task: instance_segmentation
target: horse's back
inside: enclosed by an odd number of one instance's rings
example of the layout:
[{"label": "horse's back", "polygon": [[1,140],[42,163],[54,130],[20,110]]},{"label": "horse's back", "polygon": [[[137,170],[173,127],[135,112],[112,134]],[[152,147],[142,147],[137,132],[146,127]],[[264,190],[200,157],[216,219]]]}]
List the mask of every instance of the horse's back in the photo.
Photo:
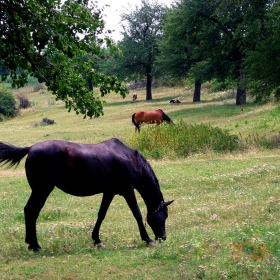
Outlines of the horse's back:
[{"label": "horse's back", "polygon": [[142,122],[149,123],[153,123],[162,121],[162,110],[158,109],[159,110],[151,110],[153,111],[145,110],[141,110],[136,112],[135,114],[135,118],[138,123]]},{"label": "horse's back", "polygon": [[30,150],[26,163],[26,173],[30,185],[38,185],[39,183],[47,185],[54,185],[66,192],[72,194],[82,196],[103,192],[115,185],[116,190],[111,190],[118,192],[116,185],[128,184],[137,173],[136,151],[123,144],[120,140],[114,138],[95,144],[81,144],[56,140],[47,141],[35,144]]}]

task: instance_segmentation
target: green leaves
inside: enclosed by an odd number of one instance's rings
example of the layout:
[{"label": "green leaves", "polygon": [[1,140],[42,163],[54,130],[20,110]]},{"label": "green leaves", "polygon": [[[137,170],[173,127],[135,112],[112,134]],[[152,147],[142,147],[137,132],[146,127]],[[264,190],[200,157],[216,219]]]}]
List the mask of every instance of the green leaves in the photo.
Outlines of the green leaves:
[{"label": "green leaves", "polygon": [[16,102],[11,91],[3,86],[0,86],[0,121],[2,120],[2,116],[11,117],[15,116],[16,112]]},{"label": "green leaves", "polygon": [[[100,87],[101,97],[112,91],[119,92],[124,98],[128,92],[127,88],[123,86],[113,77],[107,77],[93,70],[95,60],[103,55],[103,44],[107,43],[110,49],[115,49],[108,38],[104,39],[97,37],[102,33],[104,25],[100,10],[88,0],[79,0],[65,1],[62,6],[60,0],[44,1],[39,0],[27,1],[23,0],[0,3],[0,31],[2,35],[0,39],[0,61],[2,61],[2,80],[6,79],[7,75],[11,76],[14,87],[22,87],[27,81],[27,76],[29,72],[41,82],[45,82],[49,90],[53,92],[57,99],[63,100],[70,112],[72,108],[78,114],[83,114],[89,117],[98,117],[103,114],[103,102],[96,97],[93,91],[89,89],[88,81],[92,79],[94,87]],[[89,59],[82,59],[85,54],[89,55]]]},{"label": "green leaves", "polygon": [[[146,99],[152,99],[148,95],[148,91],[151,91],[151,82],[153,78],[157,76],[157,69],[155,63],[156,58],[159,53],[157,45],[157,41],[162,34],[162,26],[165,19],[167,8],[155,2],[151,3],[142,0],[141,5],[136,6],[134,10],[121,15],[122,19],[123,29],[122,35],[124,36],[122,41],[118,45],[118,46],[122,52],[122,56],[115,56],[108,60],[106,64],[107,66],[105,71],[110,74],[114,74],[123,79],[138,80],[147,80],[147,95]],[[123,95],[122,90],[119,94]]]}]

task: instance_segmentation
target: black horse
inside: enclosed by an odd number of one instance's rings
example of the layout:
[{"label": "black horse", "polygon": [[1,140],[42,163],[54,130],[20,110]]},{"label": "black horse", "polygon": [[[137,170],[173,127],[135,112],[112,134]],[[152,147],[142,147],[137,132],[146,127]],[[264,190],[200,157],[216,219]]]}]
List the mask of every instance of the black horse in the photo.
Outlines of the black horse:
[{"label": "black horse", "polygon": [[11,167],[19,164],[23,157],[28,154],[25,164],[26,176],[32,191],[29,200],[24,208],[26,232],[26,242],[33,251],[42,250],[37,240],[36,223],[39,213],[55,186],[69,194],[77,196],[89,196],[100,193],[104,193],[98,214],[98,218],[92,233],[92,238],[98,247],[103,247],[99,234],[100,227],[113,197],[118,194],[124,197],[132,212],[137,222],[142,240],[151,246],[155,245],[148,235],[144,225],[134,192],[134,188],[140,193],[147,207],[147,221],[155,235],[155,239],[166,239],[165,222],[168,216],[167,206],[174,201],[164,202],[158,181],[151,167],[145,158],[136,150],[129,148],[116,138],[96,144],[81,144],[55,140],[41,142],[29,147],[20,148],[0,142],[0,163],[7,164]]}]

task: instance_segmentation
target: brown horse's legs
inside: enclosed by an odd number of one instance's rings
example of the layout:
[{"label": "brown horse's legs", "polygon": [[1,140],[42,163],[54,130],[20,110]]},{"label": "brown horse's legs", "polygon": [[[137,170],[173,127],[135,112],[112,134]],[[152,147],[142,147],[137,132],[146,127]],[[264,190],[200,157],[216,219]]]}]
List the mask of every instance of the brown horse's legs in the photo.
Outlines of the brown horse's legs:
[{"label": "brown horse's legs", "polygon": [[25,242],[29,245],[28,249],[35,251],[34,252],[42,250],[41,249],[41,248],[39,244],[38,244],[36,232],[36,221],[38,217],[40,211],[44,205],[44,204],[52,189],[48,192],[44,192],[43,193],[41,189],[39,191],[35,191],[33,190],[29,199],[25,207],[24,208],[25,219],[26,233],[26,237]]},{"label": "brown horse's legs", "polygon": [[148,245],[155,246],[154,242],[150,238],[146,230],[143,222],[142,215],[138,206],[138,204],[135,196],[134,189],[131,187],[130,191],[124,195],[123,195],[133,214],[137,222],[140,233],[141,239],[145,241]]},{"label": "brown horse's legs", "polygon": [[135,127],[135,132],[138,132],[136,131],[140,132],[140,124],[137,124],[136,122]]},{"label": "brown horse's legs", "polygon": [[103,245],[99,237],[99,232],[102,222],[104,219],[106,215],[108,209],[114,197],[114,194],[104,193],[102,199],[102,200],[98,214],[98,218],[96,223],[92,232],[92,239],[94,240],[94,244],[98,246],[99,247],[103,247]]}]

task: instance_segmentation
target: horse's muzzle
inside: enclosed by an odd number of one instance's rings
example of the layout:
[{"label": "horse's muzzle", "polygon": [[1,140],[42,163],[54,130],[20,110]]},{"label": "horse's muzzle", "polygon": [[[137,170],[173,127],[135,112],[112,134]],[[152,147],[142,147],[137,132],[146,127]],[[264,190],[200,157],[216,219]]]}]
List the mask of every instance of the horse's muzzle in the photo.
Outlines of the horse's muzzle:
[{"label": "horse's muzzle", "polygon": [[161,237],[156,236],[155,239],[160,241],[163,240],[165,241],[166,239],[166,234],[165,234]]}]

